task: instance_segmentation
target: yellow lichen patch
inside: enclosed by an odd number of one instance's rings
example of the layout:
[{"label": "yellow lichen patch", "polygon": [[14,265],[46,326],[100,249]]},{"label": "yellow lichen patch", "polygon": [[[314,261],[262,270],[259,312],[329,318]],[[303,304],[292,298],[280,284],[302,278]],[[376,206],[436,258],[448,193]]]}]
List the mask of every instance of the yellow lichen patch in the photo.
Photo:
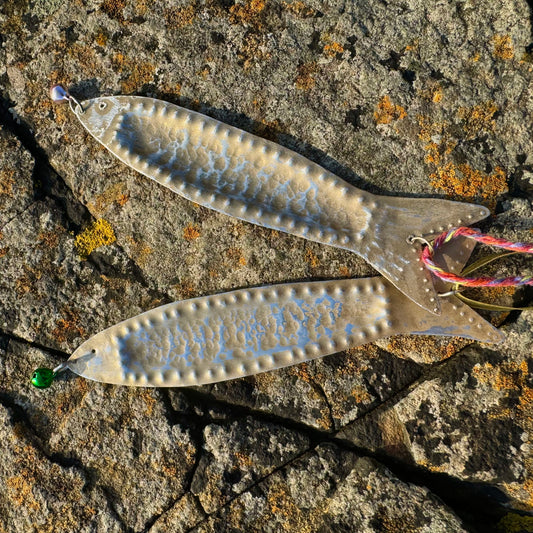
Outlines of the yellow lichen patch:
[{"label": "yellow lichen patch", "polygon": [[305,261],[313,268],[320,266],[320,262],[318,258],[311,250],[311,249],[307,248],[305,254]]},{"label": "yellow lichen patch", "polygon": [[495,131],[495,121],[493,117],[498,108],[494,103],[489,101],[470,107],[460,107],[458,110],[458,116],[463,120],[463,128],[469,140],[473,139],[481,134],[492,133]]},{"label": "yellow lichen patch", "polygon": [[438,167],[436,171],[430,175],[431,185],[435,188],[444,191],[448,196],[453,198],[479,201],[493,210],[500,195],[508,191],[506,172],[500,167],[496,167],[493,173],[489,175],[479,170],[473,169],[468,165],[464,164],[456,166],[451,161],[443,166]]},{"label": "yellow lichen patch", "polygon": [[499,530],[503,533],[520,533],[529,532],[533,531],[533,516],[523,516],[516,513],[508,513],[499,521],[497,526]]},{"label": "yellow lichen patch", "polygon": [[113,229],[109,223],[103,219],[98,219],[77,236],[75,240],[75,245],[81,260],[86,260],[91,253],[100,246],[110,245],[116,241],[116,237]]},{"label": "yellow lichen patch", "polygon": [[338,55],[336,54],[342,54],[344,51],[344,47],[339,43],[335,42],[331,42],[331,43],[326,44],[323,49],[324,54],[329,57],[334,57]]},{"label": "yellow lichen patch", "polygon": [[299,65],[298,70],[298,74],[295,80],[295,85],[297,89],[302,90],[309,90],[314,87],[315,83],[315,79],[314,75],[318,72],[317,64],[314,62]]},{"label": "yellow lichen patch", "polygon": [[266,4],[266,0],[247,0],[244,4],[237,3],[230,7],[230,22],[237,24],[252,24],[258,27],[258,28],[262,26],[259,16],[264,9]]},{"label": "yellow lichen patch", "polygon": [[4,169],[0,171],[0,195],[5,195],[10,196],[12,192],[12,187],[15,182],[14,178],[15,174],[15,170],[8,170]]},{"label": "yellow lichen patch", "polygon": [[282,7],[287,11],[303,18],[313,17],[317,15],[317,10],[308,6],[303,2],[299,0],[294,0],[296,1],[290,2],[282,1]]},{"label": "yellow lichen patch", "polygon": [[509,35],[495,35],[493,38],[493,56],[500,59],[509,60],[514,57],[514,49],[512,41]]},{"label": "yellow lichen patch", "polygon": [[406,111],[402,106],[393,104],[392,103],[389,96],[386,95],[381,98],[374,112],[374,121],[378,124],[388,124],[395,120],[400,120],[406,117],[407,115]]},{"label": "yellow lichen patch", "polygon": [[166,24],[168,28],[173,29],[179,29],[192,24],[196,15],[195,11],[195,7],[194,3],[184,8],[180,8],[174,7],[165,9],[164,14]]},{"label": "yellow lichen patch", "polygon": [[144,84],[152,82],[155,74],[155,68],[151,63],[142,61],[134,60],[128,58],[121,53],[115,53],[112,58],[112,62],[119,72],[127,74],[125,79],[121,81],[122,90],[126,93],[131,93],[140,87]]},{"label": "yellow lichen patch", "polygon": [[200,237],[200,231],[197,225],[189,224],[184,228],[183,233],[183,235],[184,239],[190,242]]}]

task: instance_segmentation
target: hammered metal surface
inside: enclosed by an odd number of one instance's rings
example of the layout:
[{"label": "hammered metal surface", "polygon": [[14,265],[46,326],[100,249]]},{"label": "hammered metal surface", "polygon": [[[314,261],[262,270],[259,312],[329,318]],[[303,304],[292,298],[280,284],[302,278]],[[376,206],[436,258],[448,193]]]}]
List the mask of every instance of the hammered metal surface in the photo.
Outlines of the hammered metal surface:
[{"label": "hammered metal surface", "polygon": [[407,298],[383,277],[361,279],[294,283],[241,290],[172,303],[149,311],[104,330],[81,345],[65,364],[71,370],[89,379],[123,385],[174,387],[205,384],[254,374],[295,364],[364,344],[385,336],[402,333],[438,335],[458,335],[485,342],[498,342],[501,338],[500,333],[467,306],[454,298],[442,302],[442,313],[440,317],[426,311]]},{"label": "hammered metal surface", "polygon": [[488,216],[489,211],[481,206],[437,199],[417,199],[376,196],[358,189],[306,158],[286,148],[201,114],[153,98],[126,96],[91,99],[74,108],[79,121],[95,138],[126,164],[190,200],[225,214],[256,224],[292,234],[321,243],[350,250],[360,255],[410,298],[424,308],[434,313],[439,313],[439,304],[428,272],[417,263],[420,246],[406,242],[408,235],[431,235],[453,226],[471,224]]}]

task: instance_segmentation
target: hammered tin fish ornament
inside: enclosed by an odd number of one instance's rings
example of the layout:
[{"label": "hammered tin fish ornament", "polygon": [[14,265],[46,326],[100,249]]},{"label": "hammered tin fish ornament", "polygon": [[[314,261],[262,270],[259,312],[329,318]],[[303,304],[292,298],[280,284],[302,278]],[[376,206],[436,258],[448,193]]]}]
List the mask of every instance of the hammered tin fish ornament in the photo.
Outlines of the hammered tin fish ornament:
[{"label": "hammered tin fish ornament", "polygon": [[420,261],[420,243],[410,241],[410,236],[429,236],[458,225],[471,224],[489,215],[489,210],[481,206],[438,199],[421,199],[378,196],[358,189],[324,168],[289,149],[204,115],[157,99],[133,96],[100,97],[79,103],[65,91],[56,87],[60,94],[55,100],[67,100],[80,122],[92,136],[127,165],[190,200],[225,214],[256,224],[355,252],[366,260],[398,289],[427,311],[438,314],[440,306],[430,275]]},{"label": "hammered tin fish ornament", "polygon": [[[121,385],[175,387],[207,384],[245,376],[297,364],[396,334],[459,336],[488,343],[502,341],[502,334],[454,296],[442,299],[442,315],[438,316],[420,307],[399,291],[383,276],[359,279],[290,283],[240,290],[176,302],[156,308],[124,321],[97,334],[79,346],[69,359],[54,370],[38,369],[32,381],[37,386],[48,386],[58,372],[68,369],[88,379]],[[473,247],[471,243],[458,244],[454,242],[441,252],[438,259],[452,270],[461,270]],[[437,290],[446,290],[450,286],[436,279]]]}]

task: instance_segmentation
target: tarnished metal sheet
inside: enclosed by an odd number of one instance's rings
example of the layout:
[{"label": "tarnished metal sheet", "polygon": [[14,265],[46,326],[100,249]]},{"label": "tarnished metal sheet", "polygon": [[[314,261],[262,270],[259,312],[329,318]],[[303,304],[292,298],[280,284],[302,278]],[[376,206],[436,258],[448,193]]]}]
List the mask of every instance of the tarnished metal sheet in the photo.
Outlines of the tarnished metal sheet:
[{"label": "tarnished metal sheet", "polygon": [[409,235],[431,235],[456,225],[468,225],[488,216],[489,212],[485,207],[437,199],[417,199],[376,196],[356,188],[325,169],[291,150],[201,114],[152,98],[127,96],[97,98],[74,105],[73,109],[83,126],[100,142],[126,164],[190,200],[231,216],[318,242],[350,250],[363,257],[413,301],[432,313],[439,313],[439,305],[430,275],[419,262],[420,245],[406,242]]},{"label": "tarnished metal sheet", "polygon": [[296,364],[370,342],[381,337],[402,333],[429,335],[461,336],[484,342],[499,342],[502,335],[475,312],[455,298],[443,300],[441,317],[426,311],[399,292],[392,284],[382,277],[360,279],[293,283],[241,290],[172,303],[149,311],[104,330],[81,345],[67,362],[66,367],[87,378],[122,385],[173,387],[205,384],[254,374]]}]

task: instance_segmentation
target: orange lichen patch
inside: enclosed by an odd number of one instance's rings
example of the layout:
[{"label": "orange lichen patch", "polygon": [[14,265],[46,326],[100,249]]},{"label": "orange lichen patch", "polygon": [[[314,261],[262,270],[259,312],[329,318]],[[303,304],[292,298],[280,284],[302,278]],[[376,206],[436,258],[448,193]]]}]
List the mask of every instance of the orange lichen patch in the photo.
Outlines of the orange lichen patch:
[{"label": "orange lichen patch", "polygon": [[121,81],[122,90],[126,93],[131,93],[144,84],[152,82],[155,74],[155,68],[151,63],[147,62],[130,59],[120,53],[115,53],[112,58],[112,62],[119,72],[126,74],[127,78]]},{"label": "orange lichen patch", "polygon": [[472,107],[460,107],[457,112],[459,117],[463,120],[463,129],[467,135],[467,139],[475,139],[478,135],[486,133],[493,133],[495,130],[495,121],[493,117],[498,108],[494,103],[489,101],[490,102],[485,102]]},{"label": "orange lichen patch", "polygon": [[108,187],[101,193],[94,197],[87,205],[92,214],[99,217],[108,211],[109,207],[115,203],[120,206],[125,205],[129,199],[129,193],[124,191],[125,187],[127,186],[125,182],[118,182]]},{"label": "orange lichen patch", "polygon": [[189,224],[184,228],[183,233],[183,235],[184,239],[190,242],[200,237],[201,234],[199,229],[197,225]]},{"label": "orange lichen patch", "polygon": [[476,53],[469,59],[473,62],[478,62],[481,57],[481,54],[478,52],[479,53]]},{"label": "orange lichen patch", "polygon": [[174,7],[165,9],[164,14],[165,21],[168,28],[173,29],[179,29],[192,24],[194,20],[196,15],[195,10],[195,4],[193,3],[188,6],[184,8],[180,8]]},{"label": "orange lichen patch", "polygon": [[391,337],[386,348],[389,352],[402,359],[411,359],[420,360],[426,363],[433,363],[445,360],[451,357],[457,353],[470,342],[466,339],[455,337],[445,340],[432,337],[422,337],[406,335],[400,335]]},{"label": "orange lichen patch", "polygon": [[0,258],[4,257],[8,252],[9,251],[9,247],[3,247],[5,248],[0,248]]},{"label": "orange lichen patch", "polygon": [[95,52],[94,48],[92,46],[77,44],[79,43],[71,43],[66,49],[66,53],[75,60],[76,60],[83,69],[90,72],[96,72],[98,67],[98,59]]},{"label": "orange lichen patch", "polygon": [[130,244],[130,252],[136,263],[141,267],[145,265],[147,261],[149,256],[154,252],[154,249],[145,243],[138,241],[136,241],[130,236],[128,240]]},{"label": "orange lichen patch", "polygon": [[363,404],[370,403],[373,399],[372,397],[367,390],[367,389],[362,386],[358,385],[359,386],[356,386],[352,389],[351,394],[354,398],[357,403],[361,403]]},{"label": "orange lichen patch", "polygon": [[126,5],[126,0],[105,0],[100,4],[100,9],[105,13],[111,18],[123,23],[125,22],[123,11]]},{"label": "orange lichen patch", "polygon": [[106,246],[116,242],[116,237],[114,231],[109,222],[103,219],[98,219],[77,236],[75,240],[75,245],[81,260],[86,260],[91,253],[100,246]]},{"label": "orange lichen patch", "polygon": [[249,70],[256,63],[267,60],[271,58],[271,52],[267,48],[267,40],[265,35],[250,34],[245,37],[242,47],[238,50],[238,57],[245,71]]},{"label": "orange lichen patch", "polygon": [[419,50],[419,48],[420,44],[419,39],[415,39],[413,42],[405,47],[405,52],[414,52]]},{"label": "orange lichen patch", "polygon": [[443,97],[443,91],[442,86],[438,83],[432,83],[428,87],[424,89],[419,91],[419,95],[424,99],[431,102],[436,103],[440,103]]},{"label": "orange lichen patch", "polygon": [[318,267],[320,264],[320,262],[318,258],[311,250],[312,249],[307,248],[305,254],[305,261],[309,263],[312,268]]},{"label": "orange lichen patch", "polygon": [[59,227],[56,231],[45,231],[40,233],[38,237],[39,243],[46,246],[50,248],[54,248],[58,245],[59,239],[60,234],[63,233],[63,228]]},{"label": "orange lichen patch", "polygon": [[425,145],[424,150],[427,152],[425,158],[425,162],[433,165],[439,168],[443,162],[450,153],[452,152],[456,145],[456,142],[443,140],[439,143],[431,142]]},{"label": "orange lichen patch", "polygon": [[12,192],[12,187],[15,182],[14,178],[15,174],[15,171],[10,169],[11,170],[2,169],[4,170],[0,170],[0,195],[5,195],[10,196]]},{"label": "orange lichen patch", "polygon": [[521,363],[511,362],[505,362],[496,367],[487,362],[482,365],[478,364],[473,369],[473,373],[477,380],[482,383],[489,384],[494,390],[501,391],[520,390],[525,386],[528,375],[528,365],[525,359]]},{"label": "orange lichen patch", "polygon": [[180,283],[174,286],[174,287],[178,292],[181,298],[184,299],[195,297],[197,295],[197,291],[193,283],[189,280],[185,280]]},{"label": "orange lichen patch", "polygon": [[15,505],[19,506],[23,505],[35,511],[40,510],[40,505],[33,496],[32,487],[33,483],[21,475],[17,475],[8,478],[6,481],[6,486],[8,487],[10,499]]},{"label": "orange lichen patch", "polygon": [[60,343],[66,342],[68,340],[72,340],[77,337],[82,337],[86,334],[84,328],[79,325],[80,317],[78,313],[70,309],[65,309],[62,313],[64,318],[60,319],[56,322],[56,327],[52,332],[52,336]]},{"label": "orange lichen patch", "polygon": [[[505,483],[504,485],[507,492],[519,502],[514,502],[514,507],[518,508],[522,507],[526,510],[531,510],[533,507],[533,479],[529,478],[523,483],[516,482],[510,483]],[[519,533],[523,533],[523,531],[532,531],[528,529],[519,530]]]},{"label": "orange lichen patch", "polygon": [[157,403],[157,401],[154,397],[152,392],[151,391],[143,390],[140,394],[140,396],[145,403],[146,405],[146,409],[145,414],[148,416],[152,416],[154,408],[154,407]]},{"label": "orange lichen patch", "polygon": [[290,374],[294,375],[306,382],[311,384],[315,382],[309,371],[309,365],[305,362],[298,365],[292,366],[288,370]]},{"label": "orange lichen patch", "polygon": [[230,9],[230,22],[237,24],[251,24],[257,26],[258,28],[262,26],[260,19],[260,14],[264,9],[266,4],[266,0],[248,0],[243,4],[234,4]]},{"label": "orange lichen patch", "polygon": [[443,135],[447,126],[447,122],[433,122],[429,117],[422,115],[418,115],[417,118],[419,129],[418,137],[425,142],[430,142],[434,136],[439,135],[437,136]]},{"label": "orange lichen patch", "polygon": [[318,71],[317,65],[314,61],[310,63],[303,64],[298,67],[298,74],[295,80],[295,85],[297,89],[302,90],[309,90],[314,87],[316,82],[314,76]]},{"label": "orange lichen patch", "polygon": [[493,38],[493,56],[500,59],[509,60],[514,57],[514,49],[512,41],[510,35],[495,35]]},{"label": "orange lichen patch", "polygon": [[331,42],[331,43],[326,44],[323,49],[324,54],[329,57],[334,57],[344,52],[344,47],[339,43],[335,42]]},{"label": "orange lichen patch", "polygon": [[395,120],[400,120],[406,117],[407,115],[406,111],[402,106],[393,104],[392,103],[389,96],[385,94],[381,99],[378,104],[374,113],[374,121],[378,124],[388,124]]},{"label": "orange lichen patch", "polygon": [[288,2],[282,1],[281,5],[285,10],[298,16],[303,18],[307,18],[316,16],[318,12],[317,10],[308,6],[301,1],[297,0],[292,2]]},{"label": "orange lichen patch", "polygon": [[95,34],[94,39],[94,40],[98,46],[104,47],[107,45],[108,37],[108,36],[107,32],[101,29]]},{"label": "orange lichen patch", "polygon": [[241,468],[249,468],[253,466],[254,462],[250,456],[241,452],[235,452],[234,455]]},{"label": "orange lichen patch", "polygon": [[343,277],[351,277],[351,271],[347,266],[343,265],[342,264],[339,268],[339,274]]},{"label": "orange lichen patch", "polygon": [[246,259],[243,254],[240,248],[233,247],[226,250],[226,255],[233,265],[237,265],[239,267],[244,267],[247,263]]},{"label": "orange lichen patch", "polygon": [[430,176],[432,186],[445,192],[449,197],[463,199],[476,200],[481,202],[493,210],[499,197],[498,196],[508,191],[506,172],[500,167],[496,167],[493,173],[489,175],[479,170],[472,169],[469,165],[465,164],[457,166],[450,162],[443,166],[437,168],[436,172],[432,173]]},{"label": "orange lichen patch", "polygon": [[256,123],[253,132],[257,135],[270,140],[277,141],[279,133],[281,129],[280,123],[278,120],[268,121],[262,119]]},{"label": "orange lichen patch", "polygon": [[509,512],[498,522],[497,527],[502,533],[520,533],[529,532],[533,531],[533,517],[529,516],[524,516],[516,513]]},{"label": "orange lichen patch", "polygon": [[42,276],[42,272],[39,270],[26,265],[23,266],[24,271],[23,275],[15,281],[15,287],[18,295],[20,296],[31,291],[35,289],[36,282],[40,280]]}]

